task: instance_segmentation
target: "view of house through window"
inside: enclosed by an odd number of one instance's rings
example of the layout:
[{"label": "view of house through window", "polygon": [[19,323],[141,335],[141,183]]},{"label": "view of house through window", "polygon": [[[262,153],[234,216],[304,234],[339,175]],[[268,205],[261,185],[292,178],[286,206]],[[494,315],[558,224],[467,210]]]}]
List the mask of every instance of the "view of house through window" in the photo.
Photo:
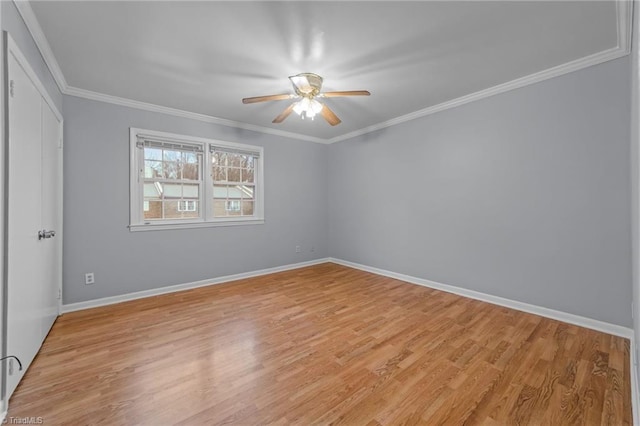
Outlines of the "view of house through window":
[{"label": "view of house through window", "polygon": [[177,139],[175,135],[132,129],[132,180],[131,225],[173,224],[255,219],[262,220],[258,173],[261,163],[262,148],[226,142],[184,137]]},{"label": "view of house through window", "polygon": [[191,147],[183,147],[179,149],[175,147],[169,148],[149,146],[144,146],[144,219],[153,219],[198,218],[199,214],[197,203],[201,189],[202,151],[186,150]]},{"label": "view of house through window", "polygon": [[236,153],[216,151],[211,158],[213,170],[213,180],[214,188],[213,192],[214,216],[252,216],[254,209],[254,188],[255,184],[254,175],[254,157],[250,155]]}]

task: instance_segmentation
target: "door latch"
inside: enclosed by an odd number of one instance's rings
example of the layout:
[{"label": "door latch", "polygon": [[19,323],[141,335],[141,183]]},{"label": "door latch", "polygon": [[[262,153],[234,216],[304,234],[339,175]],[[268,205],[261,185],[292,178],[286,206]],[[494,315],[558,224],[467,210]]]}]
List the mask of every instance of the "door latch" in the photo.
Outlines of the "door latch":
[{"label": "door latch", "polygon": [[55,236],[55,231],[50,231],[42,230],[38,232],[38,238],[39,240],[51,238]]}]

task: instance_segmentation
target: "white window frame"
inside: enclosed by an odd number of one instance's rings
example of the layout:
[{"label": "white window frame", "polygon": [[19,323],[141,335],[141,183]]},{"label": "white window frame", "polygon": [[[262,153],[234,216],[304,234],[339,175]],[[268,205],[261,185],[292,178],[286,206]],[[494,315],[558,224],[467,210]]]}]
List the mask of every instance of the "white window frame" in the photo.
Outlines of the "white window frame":
[{"label": "white window frame", "polygon": [[[264,151],[262,147],[226,141],[188,136],[164,132],[135,128],[130,128],[130,222],[129,227],[130,231],[141,231],[226,226],[264,224]],[[137,143],[139,136],[159,139],[168,142],[200,145],[203,150],[203,157],[201,174],[203,178],[198,203],[200,208],[200,218],[156,220],[145,220],[143,211],[144,203],[143,189],[144,177],[144,160],[143,149],[139,148]],[[255,187],[254,192],[254,216],[239,216],[213,217],[213,183],[211,161],[212,155],[210,145],[231,151],[248,152],[255,153],[254,168]]]}]

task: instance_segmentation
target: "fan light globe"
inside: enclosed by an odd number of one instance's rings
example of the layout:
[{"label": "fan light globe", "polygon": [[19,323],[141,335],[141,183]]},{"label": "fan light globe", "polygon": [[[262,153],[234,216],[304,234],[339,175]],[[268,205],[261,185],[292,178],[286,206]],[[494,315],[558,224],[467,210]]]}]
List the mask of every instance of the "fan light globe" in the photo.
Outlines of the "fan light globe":
[{"label": "fan light globe", "polygon": [[321,103],[314,99],[311,99],[307,97],[303,97],[303,99],[295,103],[293,107],[293,111],[300,115],[303,119],[307,117],[312,119],[322,110],[323,106]]}]

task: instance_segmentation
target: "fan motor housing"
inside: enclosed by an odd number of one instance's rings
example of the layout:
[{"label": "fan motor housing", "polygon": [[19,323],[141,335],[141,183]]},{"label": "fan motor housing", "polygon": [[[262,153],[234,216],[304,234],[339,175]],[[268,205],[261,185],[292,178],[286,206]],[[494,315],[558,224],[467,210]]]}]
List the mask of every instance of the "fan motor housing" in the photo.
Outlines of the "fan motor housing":
[{"label": "fan motor housing", "polygon": [[295,91],[297,95],[312,98],[320,92],[322,85],[323,81],[322,77],[314,73],[301,73],[294,76],[289,77],[291,81]]}]

